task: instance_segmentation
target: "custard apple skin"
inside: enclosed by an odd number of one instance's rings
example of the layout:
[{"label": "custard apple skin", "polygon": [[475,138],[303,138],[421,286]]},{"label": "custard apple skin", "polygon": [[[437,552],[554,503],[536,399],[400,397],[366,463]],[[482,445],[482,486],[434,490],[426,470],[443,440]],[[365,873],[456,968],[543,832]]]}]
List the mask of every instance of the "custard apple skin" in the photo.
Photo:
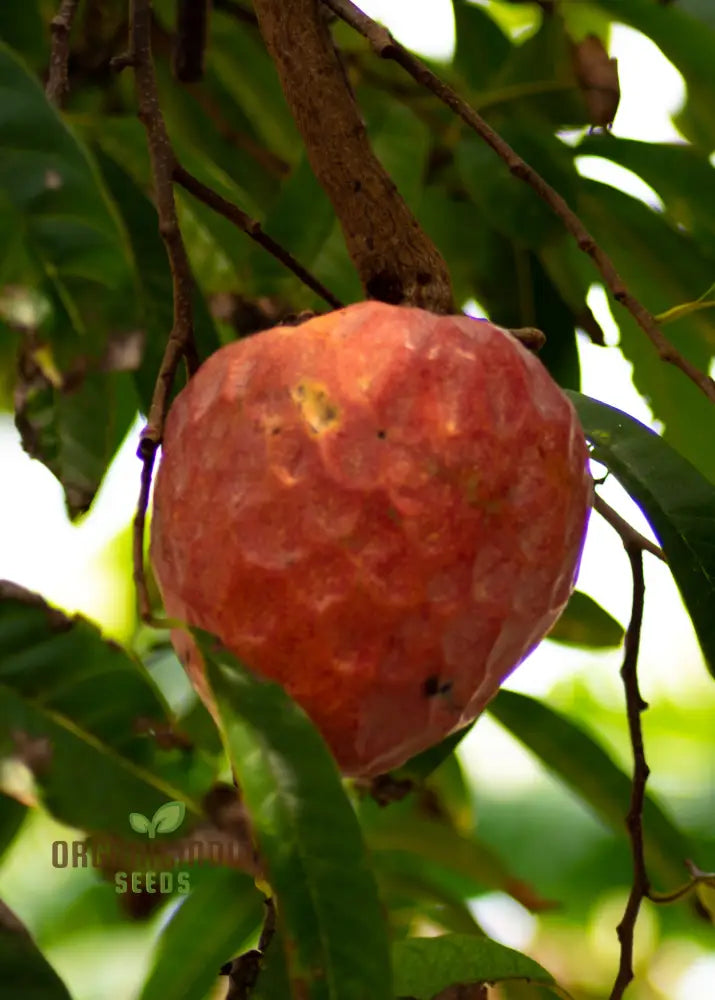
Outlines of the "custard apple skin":
[{"label": "custard apple skin", "polygon": [[[540,362],[507,332],[489,322],[366,301],[312,319],[296,327],[277,327],[222,347],[206,361],[174,401],[168,416],[154,494],[151,558],[168,616],[211,631],[254,673],[280,682],[318,726],[345,775],[373,776],[396,766],[476,718],[507,676],[554,624],[572,592],[587,524],[592,492],[585,441],[575,410]],[[201,659],[188,633],[177,629],[171,638],[199,693],[214,710]]]}]

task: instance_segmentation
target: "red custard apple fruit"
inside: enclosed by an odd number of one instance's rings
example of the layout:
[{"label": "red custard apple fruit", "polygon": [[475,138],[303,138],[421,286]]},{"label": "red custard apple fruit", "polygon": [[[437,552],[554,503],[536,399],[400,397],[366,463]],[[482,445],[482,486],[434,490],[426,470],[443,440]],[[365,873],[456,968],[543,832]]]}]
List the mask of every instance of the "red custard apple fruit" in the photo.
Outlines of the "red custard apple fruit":
[{"label": "red custard apple fruit", "polygon": [[[225,346],[211,356],[172,403],[155,488],[151,554],[168,615],[212,632],[255,673],[280,682],[319,727],[345,775],[373,775],[394,767],[476,717],[512,670],[551,628],[571,594],[592,498],[585,441],[573,407],[539,361],[504,330],[487,322],[367,301],[312,319],[296,327],[277,327]],[[201,696],[212,706],[200,656],[187,633],[177,629],[172,640]]]}]

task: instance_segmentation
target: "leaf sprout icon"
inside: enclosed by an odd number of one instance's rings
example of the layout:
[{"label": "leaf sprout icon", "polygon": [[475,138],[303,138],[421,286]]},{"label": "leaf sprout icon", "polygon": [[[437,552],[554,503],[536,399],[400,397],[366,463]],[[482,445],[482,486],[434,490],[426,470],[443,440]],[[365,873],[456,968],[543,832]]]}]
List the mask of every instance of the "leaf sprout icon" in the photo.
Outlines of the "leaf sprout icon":
[{"label": "leaf sprout icon", "polygon": [[154,839],[157,833],[169,833],[175,831],[182,824],[185,814],[185,803],[178,801],[171,801],[165,803],[157,809],[151,820],[142,814],[137,812],[129,813],[129,822],[132,829],[138,833],[146,833],[149,839]]}]

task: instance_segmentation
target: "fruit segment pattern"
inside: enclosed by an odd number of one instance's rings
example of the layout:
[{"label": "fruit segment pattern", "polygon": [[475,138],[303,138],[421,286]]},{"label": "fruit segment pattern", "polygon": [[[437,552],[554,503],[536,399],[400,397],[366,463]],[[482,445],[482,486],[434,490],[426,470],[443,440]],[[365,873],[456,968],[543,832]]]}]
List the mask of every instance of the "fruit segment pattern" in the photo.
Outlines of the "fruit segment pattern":
[{"label": "fruit segment pattern", "polygon": [[[168,417],[154,497],[152,561],[168,615],[213,632],[255,673],[279,681],[315,721],[345,774],[373,775],[398,765],[478,715],[506,677],[553,625],[572,592],[587,523],[592,489],[586,445],[575,410],[540,362],[506,331],[487,322],[367,301],[310,320],[297,327],[277,327],[225,346],[209,358],[175,400]],[[212,706],[198,653],[187,633],[177,630],[172,641],[203,698]]]}]

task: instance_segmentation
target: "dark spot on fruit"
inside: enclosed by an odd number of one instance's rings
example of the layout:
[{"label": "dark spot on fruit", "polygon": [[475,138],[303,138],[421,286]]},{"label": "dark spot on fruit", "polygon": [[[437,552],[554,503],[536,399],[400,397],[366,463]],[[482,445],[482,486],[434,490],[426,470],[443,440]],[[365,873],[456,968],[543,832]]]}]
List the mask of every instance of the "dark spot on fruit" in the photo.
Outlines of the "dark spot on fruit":
[{"label": "dark spot on fruit", "polygon": [[278,426],[274,426],[271,431],[271,435],[276,435],[280,433],[282,428]]},{"label": "dark spot on fruit", "polygon": [[380,439],[384,440],[387,436],[387,432],[384,430],[378,430],[377,433],[377,437]]},{"label": "dark spot on fruit", "polygon": [[452,680],[440,681],[439,675],[431,675],[422,683],[422,692],[424,696],[430,698],[439,695],[446,695],[451,691],[453,684]]},{"label": "dark spot on fruit", "polygon": [[423,683],[422,688],[423,694],[427,697],[433,697],[437,692],[439,684],[439,679],[437,675],[430,675]]}]

